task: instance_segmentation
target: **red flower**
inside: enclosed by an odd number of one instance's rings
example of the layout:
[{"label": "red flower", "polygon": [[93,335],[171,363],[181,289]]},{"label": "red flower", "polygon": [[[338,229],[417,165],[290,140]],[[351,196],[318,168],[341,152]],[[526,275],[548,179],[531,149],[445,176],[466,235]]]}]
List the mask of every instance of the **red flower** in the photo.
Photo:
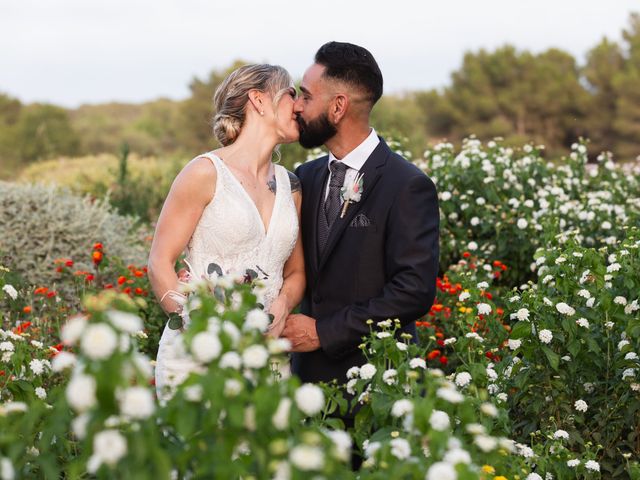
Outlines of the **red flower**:
[{"label": "red flower", "polygon": [[494,358],[494,354],[490,351],[487,351],[485,354],[485,355],[488,359],[492,359]]},{"label": "red flower", "polygon": [[102,250],[103,248],[103,244],[99,242],[98,242],[93,245],[93,250]]},{"label": "red flower", "polygon": [[104,254],[100,251],[97,250],[92,253],[93,262],[95,265],[99,265],[103,259]]},{"label": "red flower", "polygon": [[51,291],[47,293],[47,297],[50,298],[51,298],[56,296],[56,292],[55,291]]},{"label": "red flower", "polygon": [[57,267],[56,270],[56,272],[60,273],[64,271],[63,267]]},{"label": "red flower", "polygon": [[444,340],[440,339],[438,339],[436,343],[440,346],[443,347],[445,346]]},{"label": "red flower", "polygon": [[448,362],[448,358],[444,355],[440,357],[439,360],[442,365],[446,365]]},{"label": "red flower", "polygon": [[85,278],[86,281],[89,282],[93,281],[95,278],[93,274],[87,274]]},{"label": "red flower", "polygon": [[110,283],[108,285],[107,283],[104,287],[104,289],[110,289],[114,288],[114,285]]},{"label": "red flower", "polygon": [[143,293],[143,289],[139,287],[135,288],[135,294],[140,295],[144,294]]},{"label": "red flower", "polygon": [[123,276],[120,276],[117,281],[118,284],[120,285],[124,284],[127,280],[127,277]]},{"label": "red flower", "polygon": [[74,263],[73,261],[69,259],[65,262],[65,266],[70,267],[72,267]]},{"label": "red flower", "polygon": [[26,306],[23,308],[23,312],[26,314],[30,314],[32,311],[32,307],[30,306]]},{"label": "red flower", "polygon": [[465,258],[469,258],[471,256],[470,252],[466,251],[464,252],[463,252],[462,256]]},{"label": "red flower", "polygon": [[432,360],[440,356],[441,354],[440,350],[433,350],[427,355],[427,358],[428,360]]},{"label": "red flower", "polygon": [[135,270],[134,273],[135,276],[139,278],[144,277],[145,274],[146,273],[140,270]]},{"label": "red flower", "polygon": [[127,294],[130,294],[131,292],[131,287],[127,287],[125,288],[124,288],[123,292]]},{"label": "red flower", "polygon": [[34,294],[37,295],[43,295],[47,293],[48,292],[48,288],[46,287],[39,287],[34,290]]}]

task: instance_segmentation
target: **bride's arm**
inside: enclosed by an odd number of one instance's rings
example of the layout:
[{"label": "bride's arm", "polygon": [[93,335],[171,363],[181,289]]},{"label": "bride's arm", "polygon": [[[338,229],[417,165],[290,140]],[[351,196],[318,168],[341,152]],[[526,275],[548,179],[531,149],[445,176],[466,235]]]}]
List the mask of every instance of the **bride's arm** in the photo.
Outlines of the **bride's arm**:
[{"label": "bride's arm", "polygon": [[180,303],[173,299],[170,293],[178,290],[178,278],[175,271],[175,263],[179,256],[186,246],[202,214],[204,208],[211,200],[215,191],[216,177],[216,169],[208,159],[200,157],[193,160],[181,171],[174,181],[164,204],[157,223],[148,261],[148,274],[152,289],[165,312],[174,312],[180,310]]},{"label": "bride's arm", "polygon": [[[275,316],[268,332],[274,337],[278,337],[284,328],[286,319],[292,309],[298,305],[302,299],[306,286],[306,281],[304,263],[304,258],[301,233],[301,229],[299,227],[297,241],[291,254],[284,266],[283,275],[283,285],[278,296],[273,302],[270,308],[270,313]],[[298,222],[301,226],[301,210],[302,198],[301,191],[298,190],[293,193],[293,199],[296,206],[298,217]]]}]

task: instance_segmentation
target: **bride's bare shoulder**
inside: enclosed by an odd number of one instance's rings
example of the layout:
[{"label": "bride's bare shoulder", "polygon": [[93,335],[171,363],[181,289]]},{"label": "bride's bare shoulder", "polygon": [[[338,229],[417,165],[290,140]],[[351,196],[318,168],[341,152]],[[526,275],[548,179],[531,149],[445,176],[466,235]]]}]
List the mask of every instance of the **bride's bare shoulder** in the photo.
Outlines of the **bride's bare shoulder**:
[{"label": "bride's bare shoulder", "polygon": [[215,192],[215,188],[217,176],[217,171],[212,159],[206,156],[197,156],[185,165],[175,179],[172,186],[172,190],[178,192],[182,192],[192,198],[197,197],[201,198],[203,202],[207,203],[212,199]]}]

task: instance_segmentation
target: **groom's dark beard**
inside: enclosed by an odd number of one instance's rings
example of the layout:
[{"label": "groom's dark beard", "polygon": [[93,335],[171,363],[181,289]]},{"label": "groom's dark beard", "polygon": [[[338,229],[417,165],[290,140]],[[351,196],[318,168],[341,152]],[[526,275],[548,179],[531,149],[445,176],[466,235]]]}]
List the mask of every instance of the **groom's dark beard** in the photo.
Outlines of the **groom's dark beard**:
[{"label": "groom's dark beard", "polygon": [[337,132],[337,128],[332,124],[330,122],[326,113],[324,113],[308,123],[300,116],[296,117],[300,128],[299,144],[308,149],[321,146],[328,140],[334,136]]}]

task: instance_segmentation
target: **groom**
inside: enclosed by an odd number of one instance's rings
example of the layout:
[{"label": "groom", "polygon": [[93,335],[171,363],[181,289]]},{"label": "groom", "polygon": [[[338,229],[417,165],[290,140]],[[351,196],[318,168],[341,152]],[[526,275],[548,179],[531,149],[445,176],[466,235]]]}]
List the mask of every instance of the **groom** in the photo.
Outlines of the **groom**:
[{"label": "groom", "polygon": [[369,332],[368,318],[378,322],[388,318],[400,320],[404,331],[415,335],[415,320],[428,312],[434,300],[439,251],[438,242],[439,213],[435,186],[431,180],[415,166],[391,150],[369,125],[370,112],[382,94],[383,78],[376,61],[368,50],[350,43],[331,42],[322,46],[315,55],[315,63],[306,70],[300,87],[301,93],[294,107],[300,126],[300,144],[308,149],[325,144],[330,154],[299,166],[296,172],[303,186],[302,231],[305,254],[307,286],[300,313],[288,317],[283,335],[292,342],[292,370],[304,382],[337,381],[344,384],[348,368],[366,363],[358,347]]}]

